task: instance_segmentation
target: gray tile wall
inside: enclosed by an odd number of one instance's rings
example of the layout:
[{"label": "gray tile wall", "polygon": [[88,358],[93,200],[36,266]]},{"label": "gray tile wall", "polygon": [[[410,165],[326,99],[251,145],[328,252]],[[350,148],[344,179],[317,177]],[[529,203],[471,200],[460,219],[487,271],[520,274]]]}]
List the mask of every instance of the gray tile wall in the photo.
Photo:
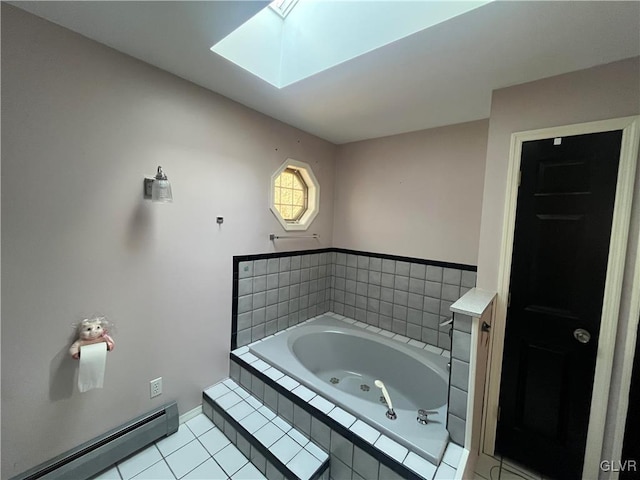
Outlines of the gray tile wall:
[{"label": "gray tile wall", "polygon": [[374,256],[332,252],[330,308],[333,312],[448,350],[451,348],[450,325],[440,327],[440,323],[451,317],[450,305],[476,284],[476,273],[453,268],[447,268],[417,263],[378,258]]},{"label": "gray tile wall", "polygon": [[441,328],[440,323],[451,317],[450,305],[476,285],[476,273],[464,270],[379,258],[365,254],[359,255],[340,252],[325,252],[240,262],[238,273],[237,324],[237,347],[243,346],[330,310],[334,312],[447,350],[451,349],[450,324]]},{"label": "gray tile wall", "polygon": [[448,427],[452,440],[460,445],[464,445],[465,437],[466,415],[468,396],[469,368],[471,341],[471,327],[472,317],[455,313],[454,315],[451,356],[451,376],[449,396]]},{"label": "gray tile wall", "polygon": [[237,346],[240,347],[297,324],[319,314],[327,312],[330,307],[330,297],[331,253],[324,252],[240,262],[238,270],[237,327]]}]

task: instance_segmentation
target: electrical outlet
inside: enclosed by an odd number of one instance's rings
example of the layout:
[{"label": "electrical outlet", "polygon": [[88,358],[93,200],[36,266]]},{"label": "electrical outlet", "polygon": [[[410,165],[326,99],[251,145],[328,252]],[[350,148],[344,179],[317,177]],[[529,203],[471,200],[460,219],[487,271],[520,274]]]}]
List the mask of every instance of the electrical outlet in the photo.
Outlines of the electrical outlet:
[{"label": "electrical outlet", "polygon": [[162,394],[162,377],[158,378],[150,381],[150,398],[153,398]]}]

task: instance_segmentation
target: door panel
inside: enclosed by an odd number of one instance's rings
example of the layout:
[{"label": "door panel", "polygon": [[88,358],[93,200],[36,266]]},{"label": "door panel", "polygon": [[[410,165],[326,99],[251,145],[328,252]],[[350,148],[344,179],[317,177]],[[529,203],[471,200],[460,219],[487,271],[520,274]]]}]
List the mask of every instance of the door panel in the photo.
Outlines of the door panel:
[{"label": "door panel", "polygon": [[[521,183],[518,195],[510,286],[511,290],[507,315],[496,448],[499,453],[554,478],[580,478],[585,448],[607,264],[622,131],[564,137],[559,145],[551,139],[523,143],[521,163]],[[586,343],[579,342],[573,334],[578,329],[589,331],[591,339]]]}]

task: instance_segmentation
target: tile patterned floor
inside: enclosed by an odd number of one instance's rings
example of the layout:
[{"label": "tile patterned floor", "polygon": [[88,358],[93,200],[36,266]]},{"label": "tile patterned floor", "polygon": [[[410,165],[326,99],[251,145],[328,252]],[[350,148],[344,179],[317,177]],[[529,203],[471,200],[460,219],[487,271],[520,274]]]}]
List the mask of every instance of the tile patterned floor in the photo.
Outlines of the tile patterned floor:
[{"label": "tile patterned floor", "polygon": [[180,425],[178,432],[151,445],[115,465],[96,476],[91,480],[127,480],[131,479],[164,480],[188,479],[193,480],[267,480],[203,413]]}]

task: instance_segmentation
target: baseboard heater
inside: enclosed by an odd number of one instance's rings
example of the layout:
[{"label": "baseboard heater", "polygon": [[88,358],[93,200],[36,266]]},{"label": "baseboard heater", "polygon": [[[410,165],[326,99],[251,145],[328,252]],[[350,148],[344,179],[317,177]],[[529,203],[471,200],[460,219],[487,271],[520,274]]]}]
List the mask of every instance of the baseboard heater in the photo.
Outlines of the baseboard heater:
[{"label": "baseboard heater", "polygon": [[106,469],[115,463],[155,441],[176,432],[179,425],[179,418],[177,404],[173,402],[134,419],[123,425],[54,458],[23,473],[10,480],[28,480],[43,479],[76,480],[87,479]]}]

